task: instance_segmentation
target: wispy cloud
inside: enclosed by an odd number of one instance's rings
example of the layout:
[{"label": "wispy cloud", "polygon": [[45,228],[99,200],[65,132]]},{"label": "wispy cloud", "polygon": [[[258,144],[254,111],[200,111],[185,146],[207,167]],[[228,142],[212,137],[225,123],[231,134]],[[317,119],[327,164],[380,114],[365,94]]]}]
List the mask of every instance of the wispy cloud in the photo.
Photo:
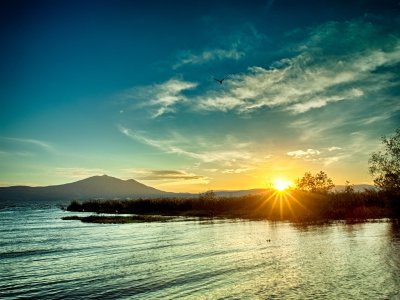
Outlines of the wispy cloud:
[{"label": "wispy cloud", "polygon": [[[254,27],[249,24],[246,24],[234,32],[227,35],[218,34],[219,46],[211,48],[207,48],[200,51],[183,50],[178,53],[176,61],[172,66],[173,70],[186,65],[199,65],[227,60],[234,60],[236,61],[242,59],[263,41],[267,40],[266,36],[258,32]],[[223,37],[221,42],[221,36]]]},{"label": "wispy cloud", "polygon": [[397,112],[400,111],[400,106],[398,107],[394,107],[394,105],[390,111],[388,111],[384,112],[378,115],[373,116],[369,116],[365,118],[361,121],[363,124],[364,125],[368,125],[381,122],[391,118],[392,115]]},{"label": "wispy cloud", "polygon": [[190,51],[183,51],[179,54],[179,58],[177,62],[173,66],[174,70],[185,65],[191,65],[202,64],[218,60],[223,60],[227,59],[234,60],[238,60],[243,57],[245,53],[234,48],[228,49],[224,49],[219,48],[215,49],[210,49],[196,54]]},{"label": "wispy cloud", "polygon": [[0,137],[0,156],[7,159],[14,159],[17,157],[22,160],[23,159],[31,159],[34,157],[42,157],[45,155],[58,155],[60,154],[53,145],[48,142],[36,139],[25,138],[13,137],[6,137],[2,136],[4,137]]},{"label": "wispy cloud", "polygon": [[22,138],[8,137],[1,137],[3,140],[16,143],[27,145],[35,146],[40,148],[43,150],[49,151],[50,152],[55,151],[54,146],[47,142],[35,139]]},{"label": "wispy cloud", "polygon": [[342,153],[332,156],[333,155],[329,153],[333,151],[341,150],[343,148],[335,147],[331,147],[326,150],[329,152],[323,152],[315,149],[299,150],[287,152],[287,155],[291,157],[296,159],[300,159],[309,162],[317,162],[321,163],[325,166],[327,166],[340,160],[346,157],[348,157],[349,156],[343,153]]},{"label": "wispy cloud", "polygon": [[31,152],[12,151],[0,151],[0,156],[14,156],[27,157],[31,157],[35,156],[35,154]]},{"label": "wispy cloud", "polygon": [[94,168],[81,168],[78,167],[74,168],[56,168],[54,172],[56,175],[75,179],[82,179],[93,176],[106,174],[106,172],[104,169]]},{"label": "wispy cloud", "polygon": [[133,88],[124,92],[121,97],[126,100],[135,103],[135,107],[149,107],[151,111],[151,118],[157,118],[167,113],[171,113],[175,112],[175,105],[181,102],[187,101],[187,97],[184,93],[185,91],[193,89],[197,87],[197,83],[185,81],[177,79],[169,79],[171,80],[158,84]]},{"label": "wispy cloud", "polygon": [[230,169],[226,169],[222,170],[222,173],[225,174],[238,174],[245,173],[249,171],[253,170],[256,168],[249,167],[248,168],[244,168]]},{"label": "wispy cloud", "polygon": [[206,176],[198,175],[191,173],[189,173],[183,170],[162,170],[142,169],[135,169],[129,171],[139,176],[136,178],[143,180],[206,180],[207,178]]},{"label": "wispy cloud", "polygon": [[[146,137],[143,133],[135,132],[119,124],[118,128],[120,132],[131,139],[153,147],[158,149],[165,153],[181,155],[208,163],[214,162],[223,163],[231,163],[246,160],[250,160],[252,157],[251,153],[244,149],[249,145],[246,143],[238,143],[237,145],[233,145],[230,150],[225,149],[221,149],[202,151],[194,151],[188,150],[175,144],[177,143],[172,139],[162,140]],[[233,138],[228,136],[228,140]],[[193,141],[188,142],[192,143]]]},{"label": "wispy cloud", "polygon": [[392,79],[396,76],[394,72],[376,72],[381,68],[390,68],[400,63],[400,37],[394,35],[382,37],[382,30],[364,22],[349,22],[345,23],[331,22],[319,27],[310,33],[308,38],[298,45],[295,49],[294,56],[277,61],[269,68],[259,67],[250,67],[247,73],[232,76],[224,89],[208,92],[197,101],[199,110],[222,111],[235,111],[239,113],[248,113],[264,107],[286,110],[296,114],[304,113],[313,109],[321,108],[335,102],[361,99],[373,92],[393,86]]},{"label": "wispy cloud", "polygon": [[306,150],[299,150],[287,152],[287,155],[292,157],[297,158],[310,159],[321,154],[321,152],[317,150],[313,149],[308,149]]},{"label": "wispy cloud", "polygon": [[341,150],[342,148],[334,146],[330,147],[328,149],[329,153],[330,152],[338,150]]},{"label": "wispy cloud", "polygon": [[211,178],[201,175],[196,174],[183,170],[168,170],[150,169],[133,168],[129,169],[125,169],[121,170],[126,176],[124,177],[134,178],[143,181],[152,181],[156,182],[157,186],[170,186],[179,185],[177,186],[186,185],[204,185],[209,184]]}]

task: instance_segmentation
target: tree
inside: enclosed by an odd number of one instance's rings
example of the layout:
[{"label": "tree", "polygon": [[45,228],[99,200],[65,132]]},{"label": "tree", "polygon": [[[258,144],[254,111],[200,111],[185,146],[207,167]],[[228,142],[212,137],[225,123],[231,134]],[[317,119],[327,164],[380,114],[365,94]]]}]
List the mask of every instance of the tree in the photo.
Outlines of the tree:
[{"label": "tree", "polygon": [[346,179],[344,190],[345,193],[350,194],[354,193],[355,192],[354,187],[354,185],[349,183],[351,182],[347,180]]},{"label": "tree", "polygon": [[199,195],[199,200],[210,201],[215,200],[216,196],[215,192],[212,190],[208,190],[210,191],[206,191],[206,192]]},{"label": "tree", "polygon": [[320,173],[317,173],[313,176],[310,172],[306,172],[302,178],[297,180],[296,185],[299,190],[313,192],[324,193],[328,193],[335,186],[333,183],[332,179],[328,178],[327,174],[322,171],[318,172]]},{"label": "tree", "polygon": [[315,180],[311,172],[306,172],[302,178],[301,179],[297,179],[296,184],[297,189],[305,191],[311,191],[315,190]]},{"label": "tree", "polygon": [[369,168],[370,174],[374,177],[374,181],[375,185],[384,190],[389,191],[400,191],[400,128],[398,128],[393,136],[389,137],[383,136],[382,139],[382,143],[384,147],[384,151],[373,152],[369,161],[370,166]]}]

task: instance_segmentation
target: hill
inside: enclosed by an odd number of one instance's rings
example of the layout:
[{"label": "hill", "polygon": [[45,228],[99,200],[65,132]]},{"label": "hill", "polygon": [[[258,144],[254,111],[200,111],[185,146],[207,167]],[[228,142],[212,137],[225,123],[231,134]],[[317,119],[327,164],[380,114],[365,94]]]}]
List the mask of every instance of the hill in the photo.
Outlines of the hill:
[{"label": "hill", "polygon": [[[355,192],[363,192],[366,190],[376,190],[376,187],[372,185],[366,184],[357,184],[352,186]],[[334,189],[334,191],[339,192],[343,192],[345,189],[345,185],[336,185]]]},{"label": "hill", "polygon": [[[165,192],[143,184],[133,179],[123,180],[113,177],[105,175],[101,176],[95,176],[71,183],[49,186],[38,187],[22,186],[0,187],[0,204],[31,203],[67,203],[72,200],[113,199],[124,199],[157,198],[162,197],[164,198],[181,197],[191,198],[198,197],[198,194]],[[241,197],[247,195],[255,195],[267,192],[267,189],[253,189],[249,190],[226,190],[214,191],[215,195],[219,197]],[[360,191],[373,188],[373,186],[367,185],[355,185],[353,190]],[[339,192],[344,190],[344,186],[336,186],[335,191]]]},{"label": "hill", "polygon": [[162,196],[166,197],[174,195],[174,193],[169,193],[147,186],[132,179],[127,180],[123,180],[105,175],[90,177],[76,182],[59,185],[40,187],[19,186],[5,187],[0,187],[0,200],[2,203],[7,202],[55,202],[76,200],[99,199],[128,199],[158,197]]}]

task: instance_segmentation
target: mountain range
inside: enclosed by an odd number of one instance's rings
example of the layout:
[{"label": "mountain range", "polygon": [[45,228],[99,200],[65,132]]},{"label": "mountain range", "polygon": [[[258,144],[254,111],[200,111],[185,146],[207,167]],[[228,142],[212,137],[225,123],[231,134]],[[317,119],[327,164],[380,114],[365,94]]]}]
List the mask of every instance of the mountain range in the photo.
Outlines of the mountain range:
[{"label": "mountain range", "polygon": [[58,185],[38,187],[22,186],[0,187],[0,201],[15,202],[15,201],[24,202],[31,201],[40,202],[57,201],[61,202],[75,200],[102,199],[122,199],[135,198],[166,197],[171,196],[175,193],[169,193],[147,186],[132,179],[127,180],[123,180],[105,175],[90,177],[76,182]]},{"label": "mountain range", "polygon": [[[123,180],[105,175],[100,176],[94,176],[71,183],[49,186],[34,187],[26,186],[22,186],[0,187],[0,203],[20,203],[24,202],[47,203],[67,203],[73,200],[106,199],[128,199],[169,197],[197,197],[199,194],[165,192],[143,184],[133,179]],[[231,197],[263,193],[267,189],[250,189],[252,190],[215,191],[215,195],[223,197]],[[368,188],[373,188],[369,185],[354,185],[355,191],[361,191]],[[344,189],[344,186],[336,186],[335,190],[340,191]]]}]

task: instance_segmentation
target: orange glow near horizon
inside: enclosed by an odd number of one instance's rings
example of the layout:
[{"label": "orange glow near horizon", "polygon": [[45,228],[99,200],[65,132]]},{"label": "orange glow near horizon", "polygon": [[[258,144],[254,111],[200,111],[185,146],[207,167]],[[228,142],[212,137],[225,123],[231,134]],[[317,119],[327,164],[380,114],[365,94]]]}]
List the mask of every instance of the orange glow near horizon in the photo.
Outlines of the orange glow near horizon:
[{"label": "orange glow near horizon", "polygon": [[283,179],[279,178],[272,181],[273,187],[276,190],[280,192],[282,192],[284,191],[293,185],[293,182],[289,180],[285,179]]},{"label": "orange glow near horizon", "polygon": [[289,189],[291,185],[288,185],[285,189],[281,190],[274,188],[275,190],[267,194],[264,200],[256,209],[257,211],[261,211],[265,210],[266,215],[268,218],[273,217],[277,217],[281,220],[285,219],[285,214],[286,216],[290,215],[292,219],[297,219],[299,213],[301,214],[309,209],[305,206],[304,206],[302,202],[297,199],[294,191]]}]

